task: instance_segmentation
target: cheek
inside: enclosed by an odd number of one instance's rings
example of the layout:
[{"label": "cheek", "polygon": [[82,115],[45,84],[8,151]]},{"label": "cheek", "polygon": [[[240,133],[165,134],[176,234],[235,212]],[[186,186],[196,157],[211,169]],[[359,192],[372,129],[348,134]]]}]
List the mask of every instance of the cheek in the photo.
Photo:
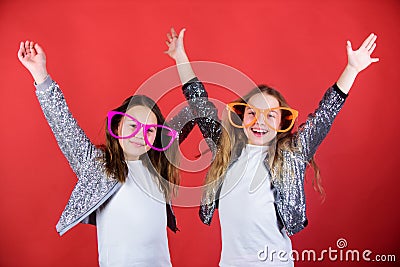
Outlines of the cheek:
[{"label": "cheek", "polygon": [[254,118],[252,115],[251,117],[246,114],[243,116],[243,124],[246,125],[251,124],[254,119]]},{"label": "cheek", "polygon": [[244,134],[245,134],[248,139],[249,137],[249,132],[251,131],[250,128],[251,127],[245,127],[244,129],[243,127]]},{"label": "cheek", "polygon": [[151,144],[153,144],[155,140],[156,136],[156,133],[149,133],[147,136],[148,142]]},{"label": "cheek", "polygon": [[278,118],[276,119],[274,119],[273,122],[273,126],[276,128],[280,128],[280,121],[282,121]]},{"label": "cheek", "polygon": [[281,119],[279,119],[276,121],[275,127],[278,131],[279,130],[282,128],[282,123]]},{"label": "cheek", "polygon": [[281,124],[280,126],[281,121],[280,118],[268,118],[267,123],[270,127],[271,129],[271,127],[274,128],[269,130],[279,129],[280,129]]}]

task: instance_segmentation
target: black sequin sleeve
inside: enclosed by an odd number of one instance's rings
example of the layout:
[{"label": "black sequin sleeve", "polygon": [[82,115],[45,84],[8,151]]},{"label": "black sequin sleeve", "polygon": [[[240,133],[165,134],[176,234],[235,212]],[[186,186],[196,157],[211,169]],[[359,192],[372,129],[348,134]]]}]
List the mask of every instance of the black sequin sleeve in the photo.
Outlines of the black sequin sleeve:
[{"label": "black sequin sleeve", "polygon": [[221,125],[220,120],[218,117],[218,111],[214,104],[208,100],[208,95],[202,82],[196,77],[186,83],[183,87],[183,93],[188,102],[191,109],[196,122],[199,127],[201,132],[211,151],[215,154],[220,135],[221,135]]}]

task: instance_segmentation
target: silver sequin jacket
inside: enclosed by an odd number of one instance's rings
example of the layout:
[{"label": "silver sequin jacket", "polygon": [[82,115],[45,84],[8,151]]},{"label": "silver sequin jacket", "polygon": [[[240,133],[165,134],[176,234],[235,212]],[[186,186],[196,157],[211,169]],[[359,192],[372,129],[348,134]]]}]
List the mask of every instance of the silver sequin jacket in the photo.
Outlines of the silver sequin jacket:
[{"label": "silver sequin jacket", "polygon": [[[329,131],[334,120],[343,105],[347,95],[342,92],[335,84],[327,90],[314,113],[310,114],[304,124],[300,126],[298,130],[293,136],[292,142],[302,149],[298,152],[284,152],[283,171],[282,180],[272,179],[272,184],[275,200],[275,205],[280,226],[285,228],[289,236],[302,230],[308,223],[306,215],[306,206],[304,188],[304,179],[306,166]],[[221,126],[216,107],[208,99],[208,95],[202,83],[196,77],[183,86],[183,92],[188,101],[200,129],[213,154],[217,153],[217,146],[221,131]],[[205,190],[201,202],[199,213],[202,222],[208,225],[210,224],[215,210],[218,206],[219,196],[222,185],[222,181],[218,186],[214,186],[211,190]],[[233,164],[240,155],[235,155],[228,168]],[[266,157],[264,160],[265,167],[269,170],[269,165]],[[295,179],[292,178],[291,171],[288,170],[293,170]]]},{"label": "silver sequin jacket", "polygon": [[[92,144],[84,132],[79,126],[69,110],[63,94],[58,85],[48,76],[44,82],[36,86],[36,94],[44,114],[62,152],[67,159],[78,180],[72,192],[68,202],[57,224],[56,228],[59,234],[62,235],[80,222],[84,223],[95,224],[95,210],[103,204],[121,188],[121,184],[116,180],[106,176],[104,169],[104,165],[97,159],[103,154],[102,150]],[[182,142],[193,128],[195,124],[189,107],[185,107],[170,121],[169,126],[173,128],[179,132],[179,142]],[[176,219],[173,213],[171,203],[166,203],[168,227],[175,232],[179,229],[176,226]]]}]

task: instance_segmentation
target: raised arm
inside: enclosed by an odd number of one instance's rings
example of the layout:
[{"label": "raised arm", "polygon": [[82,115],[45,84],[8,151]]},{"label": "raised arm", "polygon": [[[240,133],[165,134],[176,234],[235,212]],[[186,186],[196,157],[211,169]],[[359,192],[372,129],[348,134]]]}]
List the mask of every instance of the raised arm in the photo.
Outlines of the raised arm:
[{"label": "raised arm", "polygon": [[378,62],[379,58],[372,58],[371,55],[376,46],[375,42],[378,37],[374,34],[370,34],[356,51],[353,51],[350,41],[347,41],[347,50],[348,62],[344,70],[335,85],[328,89],[315,112],[309,115],[307,121],[299,127],[299,130],[294,141],[300,142],[302,147],[301,151],[304,159],[308,162],[315,153],[317,148],[326,136],[327,135],[336,116],[340,110],[357,76],[360,72],[368,67],[371,63]]},{"label": "raised arm", "polygon": [[93,145],[79,126],[69,110],[63,95],[57,83],[51,79],[47,72],[46,65],[46,57],[44,51],[38,44],[31,41],[21,42],[18,53],[18,57],[20,61],[28,70],[35,81],[36,90],[36,94],[46,119],[54,134],[58,144],[61,150],[67,159],[71,167],[78,177],[80,176],[81,167],[85,164],[91,164],[99,151]]},{"label": "raised arm", "polygon": [[[182,29],[178,35],[172,27],[171,32],[167,34],[167,42],[168,50],[164,52],[169,55],[175,61],[180,79],[183,85],[183,93],[188,102],[190,107],[191,108],[186,110],[189,111],[201,130],[202,134],[212,151],[215,151],[216,146],[215,145],[218,141],[221,132],[217,109],[213,103],[209,101],[207,93],[203,84],[197,78],[189,61],[187,54],[186,54],[183,41],[184,37],[185,29]],[[171,121],[179,121],[179,119],[175,118]]]}]

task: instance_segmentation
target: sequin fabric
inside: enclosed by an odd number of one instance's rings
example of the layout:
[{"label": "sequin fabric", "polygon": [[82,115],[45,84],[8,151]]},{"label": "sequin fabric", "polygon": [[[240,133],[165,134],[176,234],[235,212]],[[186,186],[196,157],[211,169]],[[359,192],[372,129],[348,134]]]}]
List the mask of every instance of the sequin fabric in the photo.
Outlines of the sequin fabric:
[{"label": "sequin fabric", "polygon": [[[67,159],[78,180],[72,192],[68,202],[57,224],[56,228],[61,236],[70,229],[80,222],[95,224],[94,211],[100,206],[120,188],[121,184],[116,180],[106,176],[104,164],[97,159],[102,156],[102,150],[93,145],[82,129],[81,129],[69,110],[63,94],[57,83],[48,76],[45,81],[37,86],[36,94],[46,119],[55,137],[60,149]],[[169,125],[179,132],[179,142],[182,142],[193,128],[195,124],[190,108],[186,107],[179,112],[171,121]],[[167,204],[168,227],[175,231],[177,230],[175,217],[173,213],[171,205]]]},{"label": "sequin fabric", "polygon": [[211,150],[211,151],[215,152],[217,148],[216,145],[221,134],[221,126],[220,121],[218,118],[218,111],[214,105],[208,99],[208,95],[203,85],[197,78],[193,78],[182,87],[184,95],[188,102],[191,109],[191,113],[194,120],[200,129],[204,138]]},{"label": "sequin fabric", "polygon": [[[309,161],[314,155],[316,150],[328,133],[336,116],[345,102],[346,96],[335,84],[327,90],[314,113],[310,114],[305,123],[300,126],[298,130],[293,136],[292,142],[296,145],[301,148],[299,152],[293,152],[285,151],[281,179],[271,179],[272,181],[275,199],[275,204],[280,221],[286,229],[288,235],[292,235],[302,230],[308,223],[306,215],[306,205],[304,189],[304,179],[306,167]],[[216,147],[221,133],[221,125],[216,108],[212,102],[208,101],[208,96],[203,84],[196,77],[183,87],[183,91],[194,113],[197,117],[196,122],[208,142],[213,153],[217,153]],[[218,206],[219,194],[222,184],[222,179],[218,179],[214,184],[207,186],[203,194],[199,211],[199,215],[203,223],[210,225],[215,210]],[[268,159],[266,157],[263,164],[269,169]],[[230,167],[236,161],[233,158]]]}]

